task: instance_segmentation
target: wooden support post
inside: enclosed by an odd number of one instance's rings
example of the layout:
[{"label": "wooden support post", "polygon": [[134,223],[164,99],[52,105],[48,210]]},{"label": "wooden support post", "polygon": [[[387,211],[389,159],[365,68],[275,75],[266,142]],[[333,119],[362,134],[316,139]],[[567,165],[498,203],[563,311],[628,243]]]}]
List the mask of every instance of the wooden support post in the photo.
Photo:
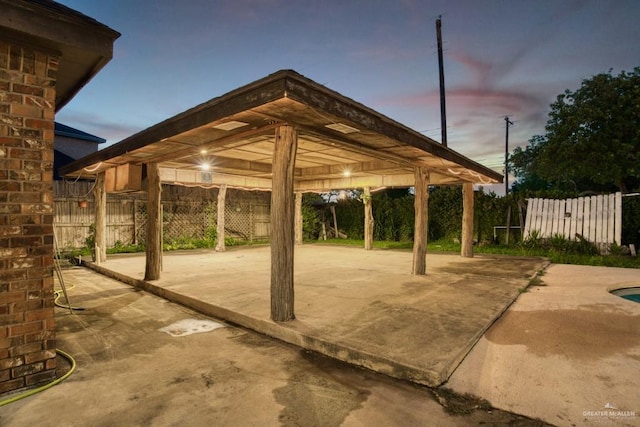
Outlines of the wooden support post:
[{"label": "wooden support post", "polygon": [[364,187],[363,197],[364,209],[364,250],[372,250],[373,248],[374,216],[373,218],[372,205],[371,194],[370,187]]},{"label": "wooden support post", "polygon": [[161,198],[161,183],[159,175],[159,164],[150,162],[147,166],[147,212],[146,235],[146,264],[144,280],[156,280],[160,279],[162,263],[162,221]]},{"label": "wooden support post", "polygon": [[216,232],[217,240],[215,250],[218,252],[223,252],[226,250],[225,245],[225,212],[226,196],[227,184],[220,184],[217,200],[217,234]]},{"label": "wooden support post", "polygon": [[94,260],[98,265],[106,261],[106,204],[107,198],[105,180],[105,173],[103,172],[97,175],[94,189],[95,211],[95,224],[94,247]]},{"label": "wooden support post", "polygon": [[294,241],[295,228],[294,219],[294,169],[297,146],[297,131],[291,126],[286,125],[276,128],[272,167],[271,225],[271,320],[278,322],[282,322],[294,320]]},{"label": "wooden support post", "polygon": [[474,198],[473,183],[464,183],[462,188],[463,196],[462,236],[461,237],[461,257],[474,257],[473,246],[474,222]]},{"label": "wooden support post", "polygon": [[334,232],[334,238],[340,238],[340,233],[338,229],[337,217],[336,212],[335,205],[330,205],[330,211],[332,215],[333,220]]},{"label": "wooden support post", "polygon": [[415,197],[414,204],[415,218],[412,274],[417,275],[424,275],[426,271],[427,236],[428,228],[428,198],[429,170],[423,167],[417,167],[414,172],[415,178]]},{"label": "wooden support post", "polygon": [[[526,206],[523,200],[518,200],[519,221],[520,229],[520,242],[524,241],[525,216],[523,211],[527,210],[526,209]],[[573,239],[573,237],[569,233],[566,238]]]},{"label": "wooden support post", "polygon": [[507,210],[506,226],[505,243],[508,246],[510,243],[510,238],[511,218],[511,206],[509,203]]},{"label": "wooden support post", "polygon": [[303,219],[302,206],[303,192],[296,192],[295,195],[295,244],[303,244]]}]

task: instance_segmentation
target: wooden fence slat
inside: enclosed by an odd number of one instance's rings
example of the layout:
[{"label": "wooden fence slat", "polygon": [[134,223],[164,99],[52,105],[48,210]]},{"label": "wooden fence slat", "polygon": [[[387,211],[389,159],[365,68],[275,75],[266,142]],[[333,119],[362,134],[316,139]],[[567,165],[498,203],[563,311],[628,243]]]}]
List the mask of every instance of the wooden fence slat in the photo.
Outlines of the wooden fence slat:
[{"label": "wooden fence slat", "polygon": [[575,198],[571,199],[569,211],[571,216],[570,217],[570,224],[567,237],[574,240],[577,226],[577,206],[578,200]]},{"label": "wooden fence slat", "polygon": [[541,225],[540,229],[541,237],[547,235],[547,214],[549,210],[549,201],[548,199],[544,199],[542,200],[541,221]]},{"label": "wooden fence slat", "polygon": [[589,226],[589,240],[593,242],[597,240],[596,228],[597,222],[597,200],[596,196],[590,196],[590,206],[589,215],[590,219]]},{"label": "wooden fence slat", "polygon": [[558,204],[558,212],[555,214],[557,215],[558,227],[557,233],[566,237],[565,228],[565,219],[564,215],[566,208],[566,201],[564,200],[560,200]]},{"label": "wooden fence slat", "polygon": [[615,216],[614,235],[615,241],[618,245],[622,244],[622,198],[622,192],[617,192],[615,195]]},{"label": "wooden fence slat", "polygon": [[527,199],[527,209],[523,233],[523,239],[529,238],[532,228],[532,223],[534,220],[535,199]]},{"label": "wooden fence slat", "polygon": [[558,232],[558,217],[559,205],[560,201],[558,200],[553,200],[552,203],[553,208],[551,212],[551,235],[557,234]]},{"label": "wooden fence slat", "polygon": [[536,226],[536,230],[537,230],[541,233],[543,232],[542,231],[545,227],[545,208],[544,199],[538,199],[537,209]]},{"label": "wooden fence slat", "polygon": [[598,196],[593,196],[592,205],[592,238],[594,243],[598,243],[600,241],[600,237],[597,232],[599,231],[598,227],[601,222],[601,212],[602,208],[601,201]]},{"label": "wooden fence slat", "polygon": [[615,194],[612,193],[607,196],[605,196],[608,200],[608,209],[606,210],[607,220],[607,238],[606,242],[609,244],[616,242],[614,233],[615,225]]},{"label": "wooden fence slat", "polygon": [[587,240],[591,240],[591,236],[590,232],[591,228],[591,197],[585,197],[584,202],[583,219],[584,217],[583,237]]},{"label": "wooden fence slat", "polygon": [[576,226],[572,237],[576,239],[576,234],[584,235],[584,216],[583,212],[584,212],[584,197],[578,197],[576,205],[576,216],[577,214],[576,222]]}]

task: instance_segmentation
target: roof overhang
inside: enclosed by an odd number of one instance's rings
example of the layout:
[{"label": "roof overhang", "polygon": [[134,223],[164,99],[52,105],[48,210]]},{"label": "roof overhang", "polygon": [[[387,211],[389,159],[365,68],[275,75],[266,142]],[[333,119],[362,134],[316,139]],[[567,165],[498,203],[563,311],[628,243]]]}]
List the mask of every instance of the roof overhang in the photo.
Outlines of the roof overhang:
[{"label": "roof overhang", "polygon": [[[278,126],[291,125],[298,130],[298,146],[295,164],[295,191],[324,191],[335,189],[370,187],[408,187],[414,185],[414,169],[419,166],[429,168],[431,184],[494,183],[503,181],[500,174],[369,108],[290,70],[282,70],[250,84],[213,99],[155,125],[107,148],[75,161],[60,170],[61,175],[86,178],[119,165],[156,163],[160,165],[162,182],[190,185],[226,185],[244,188],[271,190],[271,167],[275,130]],[[209,170],[202,170],[204,164],[211,165]]]},{"label": "roof overhang", "polygon": [[73,98],[79,90],[109,62],[113,53],[113,43],[121,34],[93,19],[65,6],[50,0],[0,0],[0,38],[10,41],[55,53],[61,56],[56,81],[56,102],[55,111],[59,110]]}]

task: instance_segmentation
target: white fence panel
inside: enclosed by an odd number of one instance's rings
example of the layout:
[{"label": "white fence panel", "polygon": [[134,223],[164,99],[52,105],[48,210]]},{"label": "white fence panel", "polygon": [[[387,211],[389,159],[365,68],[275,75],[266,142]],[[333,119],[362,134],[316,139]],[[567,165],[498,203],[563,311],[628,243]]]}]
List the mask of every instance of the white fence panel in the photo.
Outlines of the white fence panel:
[{"label": "white fence panel", "polygon": [[540,237],[550,237],[554,235],[561,235],[566,238],[577,239],[578,235],[591,242],[602,245],[614,243],[621,244],[622,216],[622,197],[621,193],[561,200],[535,198],[528,199],[526,219],[524,233],[525,238],[531,236],[534,231]]}]

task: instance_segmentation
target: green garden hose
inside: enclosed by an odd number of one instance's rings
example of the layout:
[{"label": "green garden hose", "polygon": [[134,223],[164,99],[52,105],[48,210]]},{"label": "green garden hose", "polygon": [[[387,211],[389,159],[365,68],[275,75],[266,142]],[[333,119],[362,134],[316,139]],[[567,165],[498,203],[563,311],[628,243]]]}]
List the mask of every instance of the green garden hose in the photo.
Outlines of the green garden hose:
[{"label": "green garden hose", "polygon": [[71,367],[69,371],[62,376],[43,386],[33,389],[27,391],[21,394],[12,397],[5,400],[0,401],[0,407],[14,402],[33,395],[48,389],[60,383],[66,379],[75,371],[76,365],[76,361],[72,356],[65,352],[61,350],[57,349],[56,351],[71,363]]}]

